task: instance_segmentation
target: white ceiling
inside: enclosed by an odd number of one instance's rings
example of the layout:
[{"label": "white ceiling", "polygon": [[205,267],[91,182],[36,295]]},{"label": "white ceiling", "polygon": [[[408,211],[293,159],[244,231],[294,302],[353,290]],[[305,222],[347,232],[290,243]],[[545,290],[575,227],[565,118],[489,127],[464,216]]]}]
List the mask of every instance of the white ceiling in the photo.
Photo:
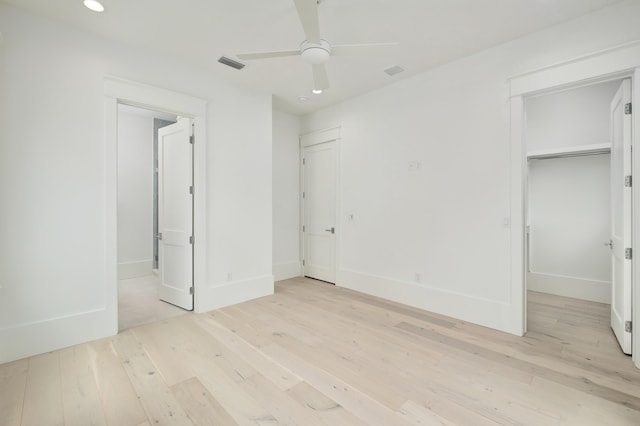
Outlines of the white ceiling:
[{"label": "white ceiling", "polygon": [[[363,48],[359,52],[332,56],[327,64],[331,88],[321,95],[311,95],[312,77],[310,66],[299,56],[244,62],[248,65],[239,72],[216,62],[222,54],[234,59],[236,53],[296,49],[305,38],[292,0],[101,0],[107,10],[100,15],[85,8],[80,0],[0,0],[4,2],[131,45],[163,53],[177,60],[183,60],[205,69],[209,72],[242,85],[273,93],[275,107],[296,114],[304,114],[407,77],[436,66],[615,3],[622,0],[321,0],[319,6],[320,30],[323,38],[334,44],[386,42],[399,42],[396,46]],[[407,71],[390,78],[383,70],[394,65],[399,65]],[[298,101],[299,96],[309,97],[307,102]]]}]

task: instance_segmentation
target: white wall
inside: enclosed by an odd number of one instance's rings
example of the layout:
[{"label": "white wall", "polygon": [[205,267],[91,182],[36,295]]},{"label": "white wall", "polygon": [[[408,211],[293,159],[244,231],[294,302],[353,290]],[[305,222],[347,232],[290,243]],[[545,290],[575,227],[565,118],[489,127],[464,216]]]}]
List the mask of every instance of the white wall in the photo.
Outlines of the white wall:
[{"label": "white wall", "polygon": [[532,152],[596,144],[610,143],[610,103],[620,84],[620,80],[587,86],[576,89],[529,98],[526,102],[526,144],[527,152]]},{"label": "white wall", "polygon": [[[530,160],[529,165],[529,188],[528,221],[530,228],[529,272],[527,276],[527,288],[531,290],[606,303],[611,301],[611,256],[609,248],[602,244],[610,239],[610,155],[584,157]],[[604,83],[532,98],[526,102],[526,143],[528,152],[554,151],[577,146],[610,143],[610,103],[621,81]]]},{"label": "white wall", "polygon": [[[509,185],[510,158],[509,77],[518,74],[640,38],[637,18],[640,14],[640,2],[628,1],[426,72],[303,118],[302,133],[341,125],[340,195],[342,208],[337,229],[345,230],[338,237],[341,251],[337,284],[516,334],[521,333],[521,301],[513,295],[510,279],[511,233],[521,231],[509,228],[511,203]],[[421,171],[408,171],[409,161],[421,161]],[[353,223],[346,220],[348,214],[355,214]],[[420,273],[420,282],[416,282],[415,273]]]},{"label": "white wall", "polygon": [[274,110],[273,115],[273,253],[273,270],[276,281],[299,276],[301,272],[300,255],[300,205],[299,201],[300,191],[300,163],[299,149],[300,117],[283,112]]},{"label": "white wall", "polygon": [[147,116],[119,110],[118,117],[118,266],[118,275],[120,279],[125,279],[152,274],[153,239],[153,118]]},{"label": "white wall", "polygon": [[98,338],[115,332],[117,325],[111,321],[113,313],[106,311],[107,288],[105,256],[105,119],[104,75],[112,75],[207,99],[207,150],[207,238],[199,243],[207,246],[207,279],[197,309],[203,310],[269,294],[273,291],[272,260],[272,226],[271,155],[272,119],[270,94],[243,89],[213,78],[209,70],[200,70],[160,56],[121,45],[0,4],[0,29],[4,40],[0,58],[0,194],[2,201],[0,216],[0,362],[6,361]]},{"label": "white wall", "polygon": [[606,154],[593,156],[539,160],[530,160],[529,171],[530,272],[527,278],[527,289],[605,303],[610,303],[611,293],[611,256],[609,248],[602,244],[610,239],[610,156]]}]

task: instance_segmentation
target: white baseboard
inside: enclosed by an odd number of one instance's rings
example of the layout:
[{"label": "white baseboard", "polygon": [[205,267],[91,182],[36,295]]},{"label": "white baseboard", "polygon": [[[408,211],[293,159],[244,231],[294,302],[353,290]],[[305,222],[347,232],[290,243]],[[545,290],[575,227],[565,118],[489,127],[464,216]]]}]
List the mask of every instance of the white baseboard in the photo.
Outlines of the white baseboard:
[{"label": "white baseboard", "polygon": [[199,313],[208,311],[270,295],[274,294],[274,277],[271,275],[248,279],[233,281],[205,286],[205,288],[196,288],[195,292],[199,292],[196,298],[197,304],[194,310]]},{"label": "white baseboard", "polygon": [[416,283],[396,280],[384,277],[375,276],[352,270],[339,270],[336,285],[422,309],[498,330],[517,335],[521,335],[523,331],[516,328],[517,323],[514,319],[519,311],[508,303],[452,292]]},{"label": "white baseboard", "polygon": [[301,276],[301,264],[300,261],[283,264],[273,264],[274,281],[279,281],[292,278]]},{"label": "white baseboard", "polygon": [[529,272],[527,275],[527,289],[533,291],[597,302],[611,304],[611,282],[593,280],[543,273]]},{"label": "white baseboard", "polygon": [[105,309],[94,310],[73,315],[41,321],[34,323],[17,325],[0,330],[0,364],[90,341],[117,334],[117,319],[109,317]]},{"label": "white baseboard", "polygon": [[143,260],[139,261],[122,262],[118,264],[118,280],[127,279],[150,275],[153,270],[153,265],[152,260]]}]

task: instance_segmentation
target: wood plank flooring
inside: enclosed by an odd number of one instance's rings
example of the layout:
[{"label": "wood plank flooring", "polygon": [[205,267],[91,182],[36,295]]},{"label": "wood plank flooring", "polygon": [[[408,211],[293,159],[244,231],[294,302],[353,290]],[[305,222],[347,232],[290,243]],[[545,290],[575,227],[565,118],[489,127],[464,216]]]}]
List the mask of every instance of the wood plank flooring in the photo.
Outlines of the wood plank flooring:
[{"label": "wood plank flooring", "polygon": [[535,293],[529,293],[529,333],[521,338],[300,277],[277,283],[275,295],[203,314],[189,314],[136,327],[108,338],[6,364],[0,366],[0,425],[277,425],[540,425],[640,425],[640,371],[634,368],[630,358],[621,353],[609,327],[609,305]]}]

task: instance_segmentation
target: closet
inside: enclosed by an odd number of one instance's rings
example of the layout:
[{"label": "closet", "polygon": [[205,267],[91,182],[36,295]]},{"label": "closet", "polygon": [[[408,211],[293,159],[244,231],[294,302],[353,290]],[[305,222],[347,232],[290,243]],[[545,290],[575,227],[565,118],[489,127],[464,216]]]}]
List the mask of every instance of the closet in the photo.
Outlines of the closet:
[{"label": "closet", "polygon": [[527,259],[527,289],[535,291],[606,303],[611,301],[611,253],[608,245],[611,230],[610,149],[610,104],[621,82],[617,80],[528,98],[525,105],[526,117],[526,144],[528,169],[527,198]]}]

